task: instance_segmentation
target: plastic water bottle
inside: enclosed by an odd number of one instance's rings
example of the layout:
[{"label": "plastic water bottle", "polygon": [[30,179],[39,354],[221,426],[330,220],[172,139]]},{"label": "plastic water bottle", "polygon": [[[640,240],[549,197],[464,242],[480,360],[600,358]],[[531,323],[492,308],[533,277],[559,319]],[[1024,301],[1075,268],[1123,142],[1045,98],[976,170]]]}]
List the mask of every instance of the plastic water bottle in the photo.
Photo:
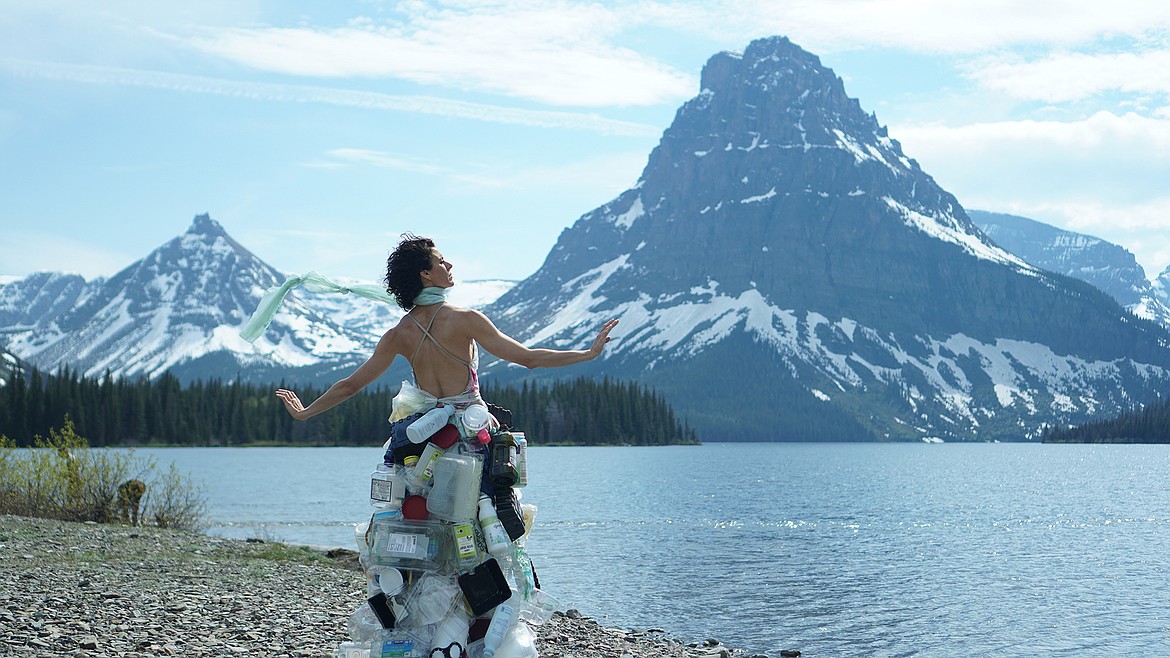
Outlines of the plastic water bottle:
[{"label": "plastic water bottle", "polygon": [[509,600],[496,607],[487,631],[484,637],[484,657],[490,658],[494,655],[513,625],[517,622],[518,614],[518,607],[517,598],[514,593]]},{"label": "plastic water bottle", "polygon": [[479,522],[483,531],[485,542],[489,553],[502,556],[508,552],[511,544],[507,534],[497,516],[495,508],[490,498],[485,494],[481,494],[478,502]]},{"label": "plastic water bottle", "polygon": [[419,444],[429,438],[441,428],[448,423],[455,410],[453,405],[441,405],[423,415],[408,426],[406,432],[409,439],[412,443]]}]

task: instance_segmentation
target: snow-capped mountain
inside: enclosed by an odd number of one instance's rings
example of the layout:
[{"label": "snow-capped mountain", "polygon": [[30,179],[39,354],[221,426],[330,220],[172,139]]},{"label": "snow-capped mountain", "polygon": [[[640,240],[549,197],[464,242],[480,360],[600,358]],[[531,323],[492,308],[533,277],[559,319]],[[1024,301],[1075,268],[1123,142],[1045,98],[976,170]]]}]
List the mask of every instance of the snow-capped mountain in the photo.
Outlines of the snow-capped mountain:
[{"label": "snow-capped mountain", "polygon": [[[265,334],[252,345],[238,336],[239,327],[248,319],[265,291],[287,279],[234,240],[207,214],[197,216],[188,230],[109,279],[86,282],[78,275],[37,273],[0,286],[0,338],[10,352],[47,371],[67,366],[90,376],[101,376],[108,370],[114,375],[156,377],[168,369],[183,379],[221,377],[266,382],[286,381],[332,383],[338,370],[352,368],[368,357],[381,334],[402,316],[399,308],[350,295],[312,294],[299,289],[289,296]],[[510,284],[495,281],[456,286],[467,300],[481,301]]]},{"label": "snow-capped mountain", "polygon": [[1093,236],[1068,231],[1031,219],[1007,214],[970,210],[969,215],[974,223],[997,244],[1035,266],[1085,281],[1104,291],[1137,316],[1158,322],[1164,326],[1170,326],[1170,309],[1157,293],[1135,256],[1123,247]]},{"label": "snow-capped mountain", "polygon": [[[754,41],[743,54],[717,53],[703,68],[700,93],[680,108],[634,187],[577,220],[560,238],[540,269],[486,309],[504,329],[528,343],[584,347],[605,318],[622,319],[605,357],[575,370],[638,378],[661,391],[706,440],[1018,439],[1031,438],[1047,423],[1069,422],[1130,408],[1170,383],[1170,354],[1162,327],[1136,319],[1096,288],[1036,268],[992,242],[971,222],[963,208],[913,161],[817,58],[780,37]],[[513,369],[493,364],[498,376],[522,376]]]}]

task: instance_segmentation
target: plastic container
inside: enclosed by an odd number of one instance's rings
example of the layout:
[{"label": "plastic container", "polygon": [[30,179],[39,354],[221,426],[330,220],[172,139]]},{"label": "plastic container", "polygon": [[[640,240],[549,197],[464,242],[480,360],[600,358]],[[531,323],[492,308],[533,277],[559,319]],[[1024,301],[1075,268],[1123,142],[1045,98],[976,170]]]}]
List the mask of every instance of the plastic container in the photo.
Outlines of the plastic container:
[{"label": "plastic container", "polygon": [[491,499],[485,494],[481,494],[478,503],[478,519],[483,532],[486,545],[488,552],[494,555],[508,553],[511,544],[506,531],[500,522]]},{"label": "plastic container", "polygon": [[441,622],[456,608],[461,592],[455,579],[432,572],[423,574],[408,590],[404,606],[404,613],[399,622],[404,628],[417,629]]},{"label": "plastic container", "polygon": [[406,484],[403,469],[396,465],[390,466],[380,462],[371,475],[370,503],[378,507],[399,507],[406,494]]},{"label": "plastic container", "polygon": [[475,436],[482,430],[490,430],[491,415],[488,409],[485,405],[475,403],[468,406],[461,412],[460,419],[464,431],[463,436],[470,438]]},{"label": "plastic container", "polygon": [[434,465],[459,438],[458,430],[452,424],[447,424],[434,434],[408,476],[413,486],[417,489],[427,486],[432,482]]},{"label": "plastic container", "polygon": [[471,571],[483,560],[476,541],[474,522],[468,521],[463,521],[451,525],[455,554],[454,558],[459,572]]},{"label": "plastic container", "polygon": [[478,616],[485,614],[511,597],[512,591],[498,561],[494,558],[489,558],[469,573],[461,574],[458,578],[458,584],[473,615]]},{"label": "plastic container", "polygon": [[431,656],[435,655],[435,651],[439,650],[443,656],[450,656],[454,657],[461,656],[468,646],[468,638],[471,619],[463,607],[458,605],[438,624],[431,641]]},{"label": "plastic container", "polygon": [[528,444],[524,432],[515,432],[511,432],[517,447],[516,461],[515,464],[518,474],[517,482],[513,486],[517,488],[522,488],[526,486],[528,482],[527,461],[527,454]]},{"label": "plastic container", "polygon": [[497,487],[511,487],[517,483],[519,475],[516,463],[517,450],[515,441],[510,433],[504,432],[493,437],[489,448],[490,460],[488,469],[490,481]]},{"label": "plastic container", "polygon": [[370,543],[370,559],[374,565],[395,567],[402,569],[429,571],[439,571],[449,563],[451,550],[451,533],[445,525],[437,521],[416,521],[399,517],[393,518],[374,519]]},{"label": "plastic container", "polygon": [[456,522],[474,519],[476,514],[476,503],[481,481],[482,463],[478,457],[471,455],[456,455],[446,454],[438,459],[434,466],[432,487],[427,497],[427,510],[435,517],[447,521]]},{"label": "plastic container", "polygon": [[401,631],[387,631],[372,643],[370,653],[370,658],[425,658],[428,654],[426,643],[419,639],[413,634]]},{"label": "plastic container", "polygon": [[368,643],[344,642],[339,645],[334,654],[334,658],[370,658],[370,653],[371,649]]},{"label": "plastic container", "polygon": [[487,631],[484,637],[484,657],[492,658],[503,642],[505,637],[518,621],[518,603],[517,598],[514,594],[509,600],[496,607]]},{"label": "plastic container", "polygon": [[537,625],[547,623],[561,606],[560,602],[550,595],[539,589],[535,589],[529,597],[520,601],[518,612],[518,616],[521,621]]},{"label": "plastic container", "polygon": [[525,527],[522,518],[522,512],[519,507],[514,490],[510,487],[496,488],[492,501],[497,516],[511,541],[516,541],[525,534]]},{"label": "plastic container", "polygon": [[412,443],[419,444],[429,438],[448,423],[455,410],[453,405],[442,405],[429,411],[409,425],[406,430],[407,436]]}]

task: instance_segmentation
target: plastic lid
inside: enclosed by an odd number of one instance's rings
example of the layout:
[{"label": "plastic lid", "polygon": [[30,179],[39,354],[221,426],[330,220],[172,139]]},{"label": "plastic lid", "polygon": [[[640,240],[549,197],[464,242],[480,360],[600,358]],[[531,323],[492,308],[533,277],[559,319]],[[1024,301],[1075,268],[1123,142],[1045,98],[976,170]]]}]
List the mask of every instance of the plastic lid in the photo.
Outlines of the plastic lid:
[{"label": "plastic lid", "polygon": [[489,426],[490,420],[490,413],[485,405],[479,404],[471,404],[463,411],[462,420],[465,427],[471,434]]},{"label": "plastic lid", "polygon": [[402,572],[395,568],[387,567],[380,571],[377,575],[379,586],[386,596],[394,596],[403,590],[404,584]]},{"label": "plastic lid", "polygon": [[486,428],[478,431],[477,436],[478,441],[483,445],[487,445],[491,440],[491,436]]},{"label": "plastic lid", "polygon": [[456,427],[449,423],[438,430],[431,438],[432,443],[444,450],[450,448],[459,438],[459,433]]},{"label": "plastic lid", "polygon": [[407,519],[414,520],[427,520],[429,517],[426,498],[419,495],[410,495],[405,498],[402,504],[402,516]]},{"label": "plastic lid", "polygon": [[419,459],[419,455],[409,455],[404,458],[404,466],[409,467],[413,466],[417,463]]}]

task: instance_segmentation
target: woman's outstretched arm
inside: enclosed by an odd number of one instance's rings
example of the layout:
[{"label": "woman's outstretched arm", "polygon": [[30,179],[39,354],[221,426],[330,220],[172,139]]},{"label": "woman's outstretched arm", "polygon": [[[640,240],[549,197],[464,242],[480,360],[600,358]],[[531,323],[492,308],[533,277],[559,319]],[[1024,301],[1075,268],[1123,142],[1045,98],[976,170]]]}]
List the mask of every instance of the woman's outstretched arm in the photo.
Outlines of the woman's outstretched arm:
[{"label": "woman's outstretched arm", "polygon": [[380,339],[373,354],[350,375],[334,384],[316,400],[306,408],[292,390],[278,389],[275,394],[283,401],[285,408],[292,417],[298,420],[305,420],[334,407],[348,399],[383,374],[389,367],[398,353],[394,346],[393,328]]},{"label": "woman's outstretched arm", "polygon": [[548,368],[565,366],[594,359],[600,356],[610,338],[609,334],[618,323],[618,319],[611,319],[603,324],[590,348],[586,350],[558,350],[538,348],[528,348],[502,332],[484,315],[477,311],[469,311],[473,337],[486,351],[502,359],[530,368]]}]

